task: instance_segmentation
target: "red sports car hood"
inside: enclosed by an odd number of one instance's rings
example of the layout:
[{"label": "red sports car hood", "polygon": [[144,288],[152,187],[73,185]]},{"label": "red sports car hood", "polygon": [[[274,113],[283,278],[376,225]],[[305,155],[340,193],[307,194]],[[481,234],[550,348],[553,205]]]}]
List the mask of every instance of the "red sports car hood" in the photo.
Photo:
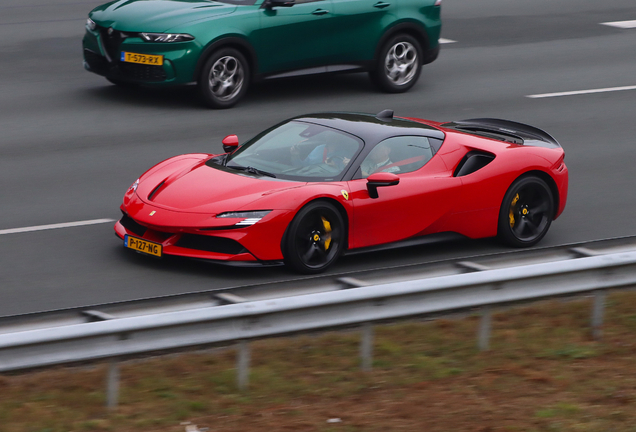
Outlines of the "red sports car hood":
[{"label": "red sports car hood", "polygon": [[242,210],[252,202],[262,197],[286,189],[302,186],[306,183],[284,181],[267,178],[258,178],[207,166],[204,161],[195,161],[189,159],[174,162],[142,178],[136,193],[140,199],[149,204],[171,210],[195,213],[216,214],[221,212]]}]

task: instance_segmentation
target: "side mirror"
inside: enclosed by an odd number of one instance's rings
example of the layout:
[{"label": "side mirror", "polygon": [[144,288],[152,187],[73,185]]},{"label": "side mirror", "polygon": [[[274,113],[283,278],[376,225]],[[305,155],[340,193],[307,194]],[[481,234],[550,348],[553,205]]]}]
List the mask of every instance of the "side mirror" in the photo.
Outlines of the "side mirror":
[{"label": "side mirror", "polygon": [[239,141],[237,135],[227,135],[222,141],[223,146],[223,150],[227,153],[228,153],[232,152],[237,149],[239,145]]},{"label": "side mirror", "polygon": [[382,187],[393,186],[399,184],[399,178],[396,174],[387,172],[379,172],[370,175],[367,179],[367,188],[370,198],[375,199],[379,197],[377,189],[378,187]]},{"label": "side mirror", "polygon": [[294,5],[295,4],[295,0],[266,0],[262,6],[268,9],[271,9],[275,7],[290,7]]}]

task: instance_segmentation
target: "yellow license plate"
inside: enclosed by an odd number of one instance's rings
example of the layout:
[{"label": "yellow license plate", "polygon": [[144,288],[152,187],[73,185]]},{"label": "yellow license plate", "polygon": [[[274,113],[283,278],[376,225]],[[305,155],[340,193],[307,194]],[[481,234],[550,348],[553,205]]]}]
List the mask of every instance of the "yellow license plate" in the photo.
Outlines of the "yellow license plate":
[{"label": "yellow license plate", "polygon": [[155,55],[143,54],[127,52],[121,52],[121,61],[140,64],[161,66],[163,63],[163,55]]},{"label": "yellow license plate", "polygon": [[124,243],[125,247],[129,248],[142,253],[149,254],[154,256],[161,257],[162,255],[162,245],[133,237],[125,234]]}]

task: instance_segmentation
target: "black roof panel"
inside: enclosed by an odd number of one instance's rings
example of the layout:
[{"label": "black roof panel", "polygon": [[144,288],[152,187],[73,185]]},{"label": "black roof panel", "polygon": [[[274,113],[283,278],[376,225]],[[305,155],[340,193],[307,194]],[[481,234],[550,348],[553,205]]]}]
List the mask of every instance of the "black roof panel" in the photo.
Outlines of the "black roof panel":
[{"label": "black roof panel", "polygon": [[366,142],[377,142],[392,136],[411,135],[425,136],[443,140],[445,136],[441,130],[428,125],[410,120],[395,117],[391,119],[381,119],[372,114],[344,113],[330,112],[332,113],[321,113],[298,116],[293,120],[308,122],[321,125],[348,132],[361,138]]}]

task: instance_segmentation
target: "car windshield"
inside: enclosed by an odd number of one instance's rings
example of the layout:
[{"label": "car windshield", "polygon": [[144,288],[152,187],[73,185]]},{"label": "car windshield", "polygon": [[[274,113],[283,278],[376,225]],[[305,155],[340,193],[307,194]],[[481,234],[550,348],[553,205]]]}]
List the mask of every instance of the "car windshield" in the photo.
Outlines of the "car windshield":
[{"label": "car windshield", "polygon": [[362,147],[363,143],[359,138],[339,130],[311,123],[300,121],[291,121],[273,128],[259,135],[241,147],[228,157],[225,163],[226,167],[256,174],[260,171],[271,177],[301,181],[327,181],[340,179]]}]

